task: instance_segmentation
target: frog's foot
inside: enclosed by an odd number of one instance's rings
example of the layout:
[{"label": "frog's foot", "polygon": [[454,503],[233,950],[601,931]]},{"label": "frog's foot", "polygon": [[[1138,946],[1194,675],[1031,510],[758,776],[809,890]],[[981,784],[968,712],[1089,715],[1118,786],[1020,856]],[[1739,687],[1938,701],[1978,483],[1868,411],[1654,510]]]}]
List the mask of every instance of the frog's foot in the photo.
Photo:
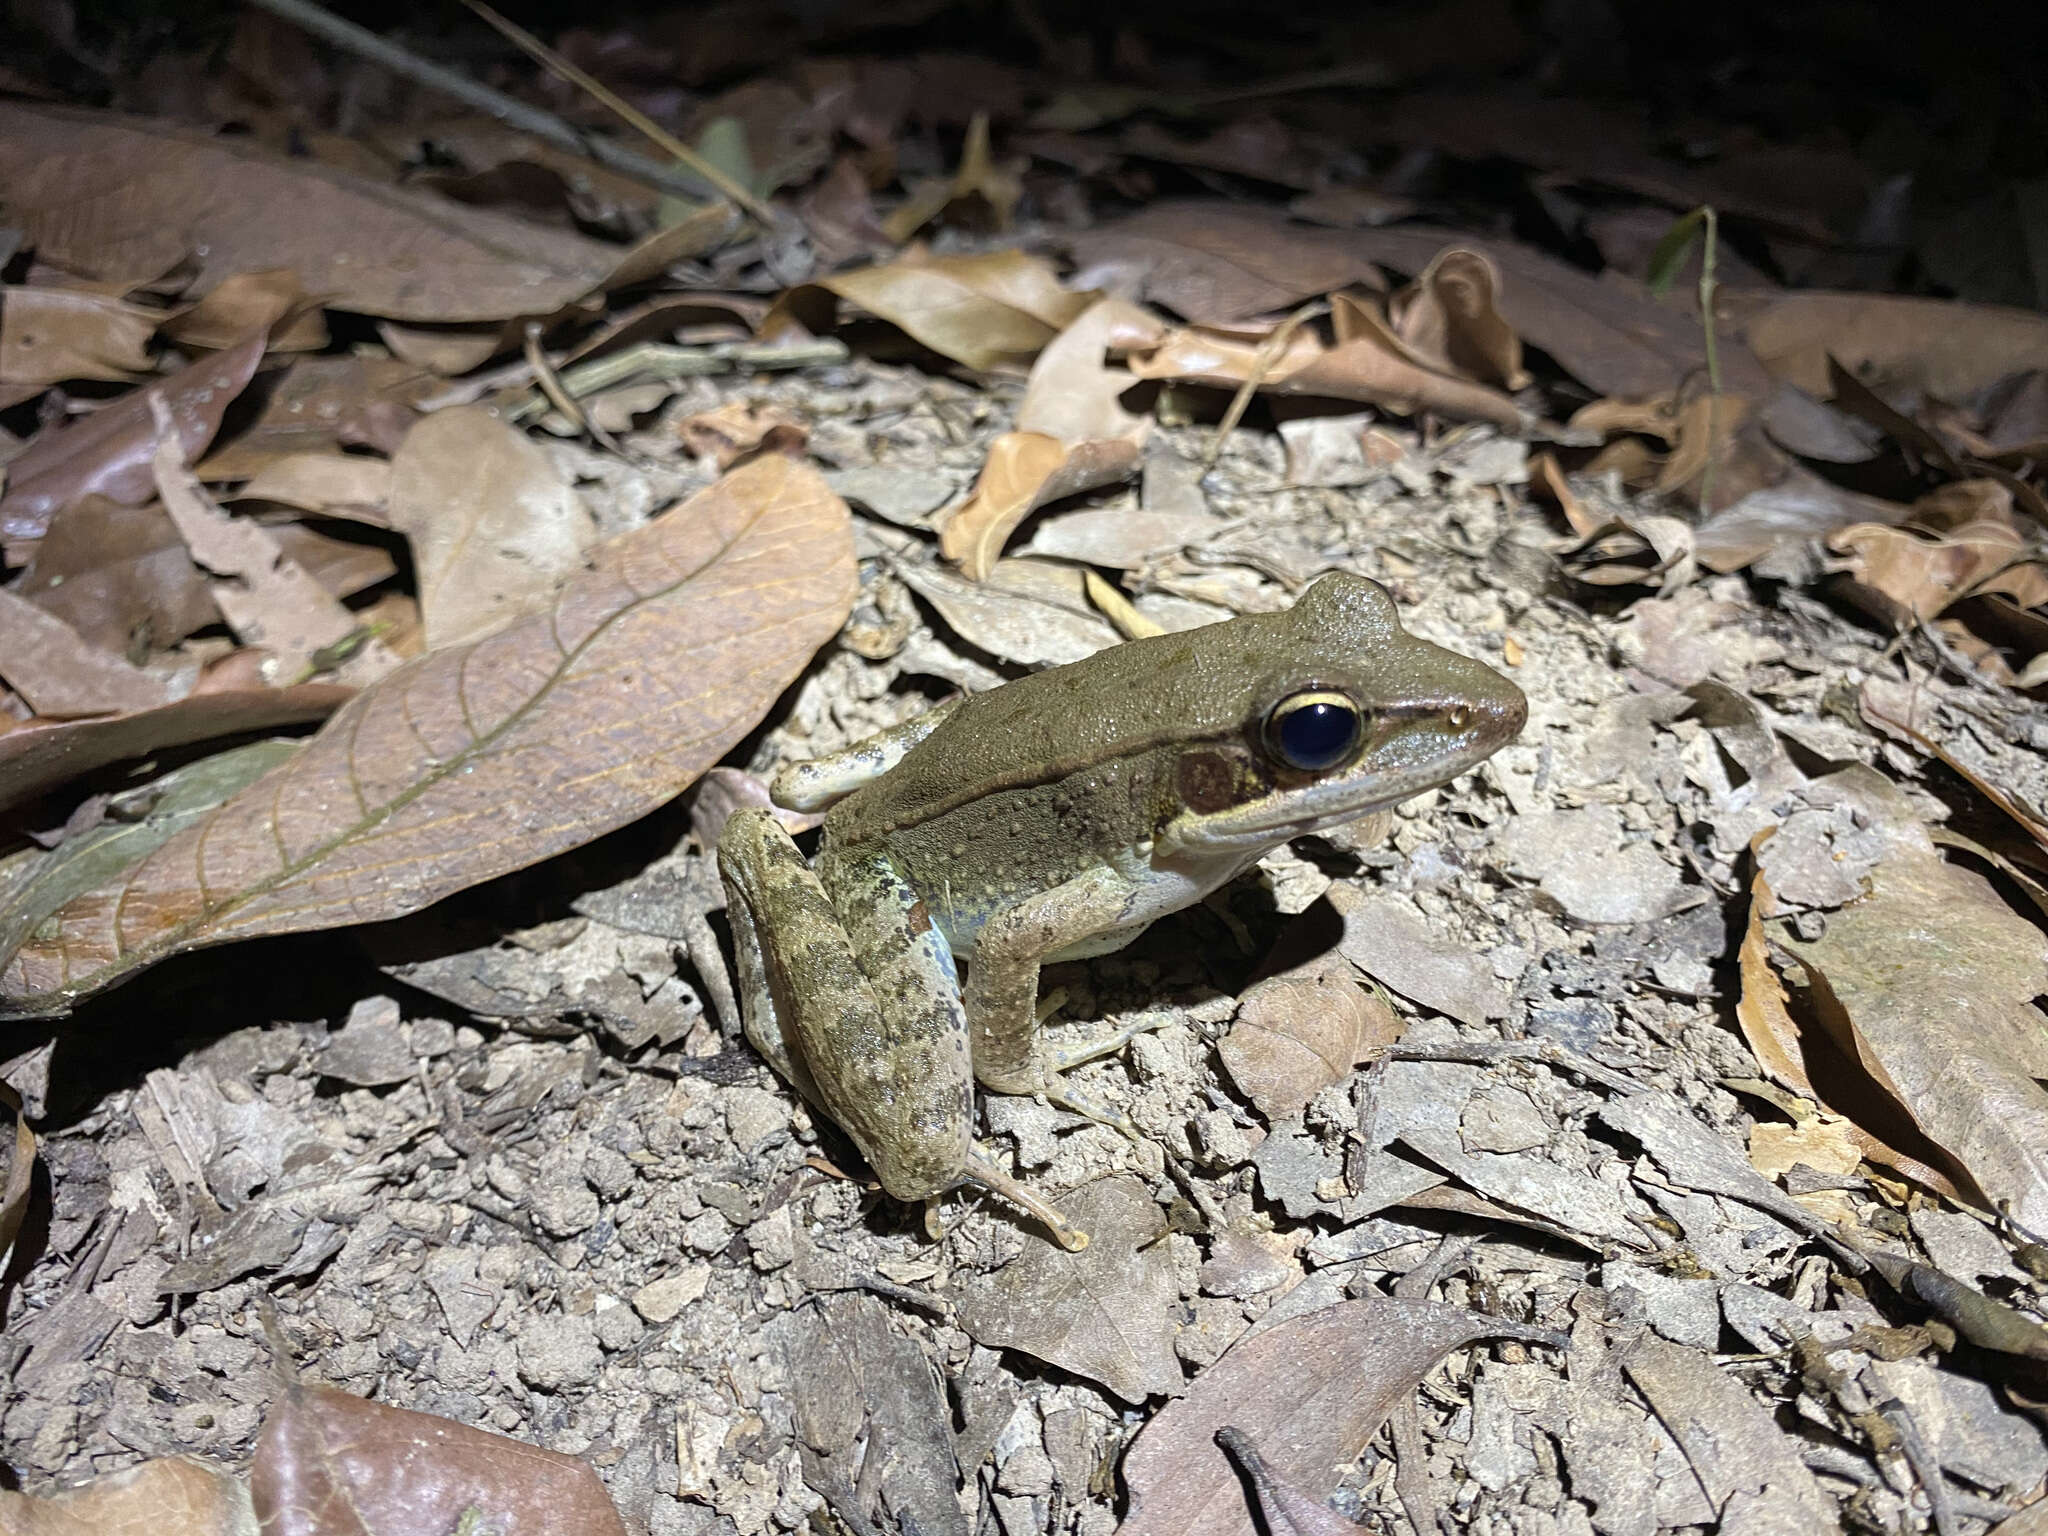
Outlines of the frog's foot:
[{"label": "frog's foot", "polygon": [[1158,1029],[1174,1021],[1172,1015],[1162,1011],[1139,1015],[1135,1020],[1104,1036],[1069,1046],[1040,1045],[1039,1064],[1044,1079],[1039,1091],[1048,1102],[1116,1130],[1134,1142],[1143,1144],[1149,1140],[1125,1113],[1098,1100],[1086,1090],[1065,1080],[1064,1074],[1077,1066],[1121,1052],[1135,1037]]},{"label": "frog's foot", "polygon": [[[1027,1185],[1001,1170],[977,1147],[970,1147],[963,1171],[965,1180],[992,1190],[1040,1221],[1063,1248],[1070,1252],[1079,1252],[1089,1245],[1089,1235],[1071,1224],[1052,1204]],[[935,1230],[936,1201],[927,1204],[926,1229],[935,1237],[940,1234]]]}]

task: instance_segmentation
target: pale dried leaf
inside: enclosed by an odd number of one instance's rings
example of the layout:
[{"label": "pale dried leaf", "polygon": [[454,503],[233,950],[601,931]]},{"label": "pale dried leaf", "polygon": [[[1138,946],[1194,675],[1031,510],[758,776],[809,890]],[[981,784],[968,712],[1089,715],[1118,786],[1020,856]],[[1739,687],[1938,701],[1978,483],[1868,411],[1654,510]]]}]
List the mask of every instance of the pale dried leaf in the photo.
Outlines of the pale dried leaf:
[{"label": "pale dried leaf", "polygon": [[1828,547],[1844,558],[1833,568],[1843,570],[1868,591],[1865,597],[1902,628],[1933,619],[1962,598],[1996,593],[2011,596],[2023,609],[2048,606],[2048,571],[2020,531],[2003,522],[1981,521],[1961,525],[1942,536],[1875,524],[1857,524],[1830,534]]},{"label": "pale dried leaf", "polygon": [[1033,366],[1015,430],[997,439],[971,494],[940,521],[940,549],[973,579],[985,579],[1017,526],[1036,508],[1128,476],[1137,466],[1150,419],[1125,411],[1118,398],[1134,381],[1126,370],[1105,365],[1109,348],[1158,327],[1125,301],[1105,300],[1092,306],[1045,348]]},{"label": "pale dried leaf", "polygon": [[477,881],[537,862],[636,818],[675,795],[748,730],[849,612],[855,577],[845,508],[814,471],[778,457],[756,460],[646,527],[601,548],[598,568],[571,579],[553,608],[477,643],[427,655],[354,698],[297,757],[151,856],[120,884],[69,904],[9,961],[0,995],[19,1010],[56,1010],[172,953],[244,937],[377,920],[410,912]]},{"label": "pale dried leaf", "polygon": [[429,650],[473,641],[548,602],[572,574],[582,569],[598,531],[588,508],[533,440],[479,407],[458,407],[430,414],[413,428],[391,463],[390,516],[412,545]]},{"label": "pale dried leaf", "polygon": [[0,385],[40,386],[71,380],[129,381],[152,370],[149,343],[165,316],[162,311],[148,309],[96,291],[44,286],[0,286]]},{"label": "pale dried leaf", "polygon": [[1266,978],[1242,996],[1233,1026],[1217,1048],[1230,1077],[1271,1122],[1300,1112],[1323,1088],[1346,1077],[1354,1066],[1399,1039],[1403,1027],[1383,997],[1358,982],[1346,966]]},{"label": "pale dried leaf", "polygon": [[261,466],[231,499],[272,502],[306,511],[347,518],[377,526],[391,526],[388,509],[393,470],[391,461],[362,455],[333,452],[284,453]]},{"label": "pale dried leaf", "polygon": [[13,1536],[258,1536],[258,1526],[247,1489],[239,1478],[220,1465],[195,1458],[178,1457],[146,1461],[41,1499],[0,1490],[0,1527]]},{"label": "pale dried leaf", "polygon": [[215,575],[211,593],[233,632],[246,644],[267,650],[275,660],[272,680],[282,684],[302,682],[315,670],[331,670],[338,680],[358,687],[386,674],[398,665],[398,658],[373,635],[340,663],[321,669],[315,659],[349,641],[359,628],[356,616],[283,550],[270,531],[246,519],[233,518],[212,502],[184,464],[176,439],[167,434],[160,442],[155,461],[158,493],[197,564]]},{"label": "pale dried leaf", "polygon": [[821,295],[835,296],[893,324],[930,349],[978,370],[1026,362],[1091,305],[1095,295],[1063,288],[1051,264],[1015,249],[940,258],[915,249],[891,262],[829,275],[784,294],[761,328],[772,339],[798,314],[823,319],[811,329],[829,328],[831,305],[818,303]]},{"label": "pale dried leaf", "polygon": [[933,605],[950,629],[983,652],[1025,665],[1059,665],[1081,659],[1123,638],[1087,598],[1083,574],[1070,565],[1016,556],[999,562],[984,582],[977,583],[940,566],[904,564],[898,568],[903,582]]},{"label": "pale dried leaf", "polygon": [[1963,1168],[1989,1203],[2009,1202],[2013,1218],[2030,1226],[2048,1223],[2048,1026],[2035,1000],[2048,994],[2048,945],[2035,925],[2013,912],[1983,875],[1941,857],[1901,796],[1866,771],[1863,801],[1891,844],[1889,856],[1872,871],[1870,895],[1830,914],[1824,931],[1810,941],[1785,928],[1772,934],[1807,969],[1811,1004],[1839,1048],[1854,1059],[1925,1137]]},{"label": "pale dried leaf", "polygon": [[1343,884],[1331,887],[1327,897],[1345,921],[1340,949],[1348,960],[1395,992],[1433,1010],[1478,1028],[1487,1019],[1505,1017],[1510,1010],[1506,993],[1480,956],[1447,938],[1435,934],[1407,903],[1388,895],[1367,896]]}]

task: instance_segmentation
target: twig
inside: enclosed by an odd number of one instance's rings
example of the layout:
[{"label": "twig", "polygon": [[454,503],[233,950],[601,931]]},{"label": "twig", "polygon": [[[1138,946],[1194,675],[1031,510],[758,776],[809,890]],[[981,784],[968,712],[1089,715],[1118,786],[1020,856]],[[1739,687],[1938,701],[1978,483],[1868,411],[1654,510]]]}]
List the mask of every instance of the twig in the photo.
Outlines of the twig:
[{"label": "twig", "polygon": [[705,194],[705,182],[681,169],[653,161],[608,139],[583,132],[557,116],[506,95],[461,74],[429,62],[307,0],[248,0],[249,4],[295,24],[346,51],[371,60],[397,74],[457,100],[570,153],[583,156],[646,185],[696,200]]},{"label": "twig", "polygon": [[754,194],[593,77],[480,0],[462,0],[467,7],[556,76],[580,88],[767,228],[774,228],[775,214]]}]

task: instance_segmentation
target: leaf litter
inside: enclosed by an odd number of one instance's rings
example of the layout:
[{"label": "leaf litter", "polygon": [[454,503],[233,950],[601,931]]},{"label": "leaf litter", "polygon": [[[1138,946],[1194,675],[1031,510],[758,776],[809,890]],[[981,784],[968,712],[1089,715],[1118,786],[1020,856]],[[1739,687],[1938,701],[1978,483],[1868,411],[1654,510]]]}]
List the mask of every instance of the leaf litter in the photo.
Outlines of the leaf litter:
[{"label": "leaf litter", "polygon": [[[1869,290],[1873,249],[1949,266],[1933,237],[1883,223],[1879,182],[1839,146],[1784,145],[1682,163],[1636,119],[1496,92],[1432,100],[1398,76],[1377,116],[1302,77],[1270,97],[1056,94],[1026,123],[1027,71],[849,56],[789,62],[677,112],[676,127],[794,218],[762,229],[394,97],[371,143],[252,101],[243,139],[19,102],[0,181],[25,233],[0,316],[7,610],[40,627],[0,655],[0,923],[14,1010],[41,1014],[124,982],[0,1062],[40,1120],[56,1040],[140,1013],[175,1022],[153,1073],[54,1062],[83,1117],[24,1144],[50,1172],[32,1252],[10,1272],[0,1444],[34,1492],[140,1455],[167,1505],[230,1485],[175,1455],[262,1459],[253,1311],[268,1303],[326,1382],[531,1441],[598,1468],[630,1529],[749,1536],[831,1514],[847,1528],[1107,1532],[1119,1521],[1330,1531],[1331,1523],[1818,1529],[1838,1514],[1965,1533],[2017,1518],[2043,1486],[2040,1236],[2043,611],[2040,318],[1972,273],[1955,299]],[[1081,1079],[1136,1122],[1142,1145],[1044,1104],[988,1097],[991,1144],[1095,1227],[1097,1248],[1068,1256],[987,1206],[949,1199],[934,1243],[733,1039],[708,854],[713,799],[943,699],[1143,633],[1277,608],[1331,565],[1385,581],[1416,631],[1510,669],[1533,703],[1524,740],[1377,826],[1312,839],[1121,955],[1050,970],[1068,1017],[1158,1023]],[[732,584],[680,583],[691,622],[658,619],[643,557],[692,530],[739,551],[792,501],[783,638]],[[193,993],[227,958],[144,965],[233,937],[376,921],[301,977],[252,948],[247,997]],[[1724,223],[1719,296],[1651,291],[1645,257],[1673,207],[1712,201]],[[520,649],[588,601],[616,603],[618,695]],[[460,702],[532,720],[531,769],[479,755]],[[235,47],[318,75],[293,33],[251,10]],[[719,719],[667,739],[652,701],[696,686]],[[599,70],[703,67],[630,30]],[[55,216],[60,172],[107,189],[91,220]],[[1544,219],[1469,219],[1516,176]],[[428,138],[477,174],[392,177]],[[354,695],[335,683],[383,646],[411,663]],[[724,756],[702,805],[640,818]],[[393,727],[344,771],[335,745],[370,718]],[[342,707],[323,734],[218,749]],[[1304,1413],[1333,1358],[1342,1411]],[[194,117],[132,83],[117,107]],[[24,673],[69,658],[71,696]],[[494,1466],[466,1509],[519,1484]]]}]

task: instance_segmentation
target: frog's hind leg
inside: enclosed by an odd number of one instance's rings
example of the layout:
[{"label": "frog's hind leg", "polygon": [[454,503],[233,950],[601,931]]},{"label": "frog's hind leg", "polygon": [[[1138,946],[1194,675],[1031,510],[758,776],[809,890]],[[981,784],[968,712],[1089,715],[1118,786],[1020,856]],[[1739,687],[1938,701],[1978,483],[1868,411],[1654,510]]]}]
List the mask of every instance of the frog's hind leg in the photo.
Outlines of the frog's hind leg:
[{"label": "frog's hind leg", "polygon": [[1087,1241],[1046,1202],[987,1164],[970,1140],[973,1082],[966,1029],[950,952],[909,888],[878,860],[873,867],[841,865],[832,872],[835,887],[845,886],[849,897],[838,909],[785,830],[765,811],[741,811],[728,821],[719,846],[744,996],[742,1009],[750,1042],[793,1084],[847,1132],[892,1197],[926,1201],[968,1179],[989,1185],[1047,1224],[1066,1247]]}]

